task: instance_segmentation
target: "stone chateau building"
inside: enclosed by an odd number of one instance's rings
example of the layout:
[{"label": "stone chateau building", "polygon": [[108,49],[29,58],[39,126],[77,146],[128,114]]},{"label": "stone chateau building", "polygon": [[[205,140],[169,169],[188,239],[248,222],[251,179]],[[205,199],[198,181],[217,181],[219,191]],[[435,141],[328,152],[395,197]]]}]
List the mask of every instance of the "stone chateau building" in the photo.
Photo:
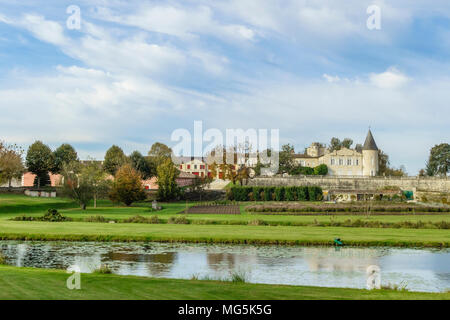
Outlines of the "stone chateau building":
[{"label": "stone chateau building", "polygon": [[311,146],[307,148],[305,154],[295,154],[294,159],[297,164],[307,167],[315,167],[321,164],[326,164],[328,168],[328,175],[337,176],[377,176],[379,169],[378,149],[371,131],[369,130],[364,144],[361,149],[356,148],[354,149],[342,148],[339,150],[331,151],[321,144],[316,142],[311,144]]}]

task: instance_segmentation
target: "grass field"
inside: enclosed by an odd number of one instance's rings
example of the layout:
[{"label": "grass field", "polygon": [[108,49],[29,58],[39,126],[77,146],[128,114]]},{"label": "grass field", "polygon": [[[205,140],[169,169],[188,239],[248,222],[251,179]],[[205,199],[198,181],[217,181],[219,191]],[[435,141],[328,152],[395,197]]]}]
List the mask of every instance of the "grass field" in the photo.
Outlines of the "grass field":
[{"label": "grass field", "polygon": [[368,299],[385,299],[389,300],[412,299],[450,299],[450,293],[426,293],[386,290],[367,290],[276,285],[271,285],[209,281],[161,279],[107,274],[81,274],[81,290],[69,290],[66,286],[67,279],[70,275],[60,270],[53,270],[0,266],[0,300],[15,299],[38,299],[43,300],[66,299],[94,299],[99,300],[110,299],[133,300],[141,299],[160,300],[171,300],[175,299],[190,300],[222,300],[226,299],[235,300],[288,300],[331,299],[335,300]]},{"label": "grass field", "polygon": [[[108,201],[101,201],[96,209],[90,207],[85,211],[81,210],[71,201],[58,198],[51,199],[33,198],[17,195],[0,195],[0,238],[7,239],[71,240],[162,241],[207,242],[226,243],[255,243],[266,244],[277,243],[315,245],[332,245],[334,238],[339,237],[347,244],[356,245],[419,246],[450,247],[450,231],[445,229],[370,228],[314,226],[317,222],[326,224],[335,221],[344,221],[348,219],[360,219],[364,221],[379,221],[389,223],[398,223],[406,221],[435,223],[441,221],[450,222],[450,215],[416,215],[400,216],[396,215],[358,216],[294,216],[250,214],[245,212],[245,204],[241,208],[242,215],[218,215],[214,214],[194,215],[188,214],[187,218],[193,223],[189,225],[149,224],[129,224],[119,223],[115,224],[84,222],[79,221],[86,217],[100,215],[110,219],[125,219],[136,215],[151,216],[156,214],[150,210],[151,203],[141,203],[131,207],[115,207]],[[21,215],[40,216],[50,208],[56,208],[66,216],[73,218],[78,221],[57,223],[41,222],[10,221],[11,218]],[[162,204],[164,210],[158,211],[159,218],[164,221],[176,215],[186,207],[185,203]],[[277,226],[257,226],[245,225],[254,220],[261,220],[271,224],[280,224]]]}]

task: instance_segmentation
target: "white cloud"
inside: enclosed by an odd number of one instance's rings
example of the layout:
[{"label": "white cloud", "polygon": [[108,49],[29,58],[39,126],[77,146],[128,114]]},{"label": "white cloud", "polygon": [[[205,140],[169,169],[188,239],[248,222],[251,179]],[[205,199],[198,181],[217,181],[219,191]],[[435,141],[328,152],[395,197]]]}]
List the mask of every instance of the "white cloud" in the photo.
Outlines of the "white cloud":
[{"label": "white cloud", "polygon": [[335,82],[339,82],[341,80],[339,76],[331,76],[327,74],[323,74],[323,78],[325,78],[328,82],[332,83]]},{"label": "white cloud", "polygon": [[400,72],[400,71],[393,67],[389,68],[389,69],[382,73],[377,74],[375,73],[370,74],[370,80],[372,84],[380,88],[390,89],[397,88],[404,86],[411,79]]}]

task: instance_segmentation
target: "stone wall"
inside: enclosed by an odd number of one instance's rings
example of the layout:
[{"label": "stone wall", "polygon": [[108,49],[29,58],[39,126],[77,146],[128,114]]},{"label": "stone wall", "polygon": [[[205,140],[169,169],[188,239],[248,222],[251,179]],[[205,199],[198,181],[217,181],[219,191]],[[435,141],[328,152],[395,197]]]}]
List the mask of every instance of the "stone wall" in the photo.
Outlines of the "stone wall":
[{"label": "stone wall", "polygon": [[350,177],[326,176],[322,177],[314,176],[307,176],[287,177],[276,176],[272,177],[258,177],[248,180],[248,186],[300,186],[304,185],[319,186],[326,190],[335,190],[339,189],[352,190],[376,190],[388,186],[395,186],[405,190],[415,191],[450,192],[450,178],[438,178],[406,177]]}]

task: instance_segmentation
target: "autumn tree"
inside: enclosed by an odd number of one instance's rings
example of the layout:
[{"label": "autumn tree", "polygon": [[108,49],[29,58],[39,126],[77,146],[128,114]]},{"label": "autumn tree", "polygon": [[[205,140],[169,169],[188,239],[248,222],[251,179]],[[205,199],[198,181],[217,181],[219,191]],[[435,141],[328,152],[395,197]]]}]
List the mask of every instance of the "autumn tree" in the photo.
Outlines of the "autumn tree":
[{"label": "autumn tree", "polygon": [[429,158],[427,162],[426,171],[429,176],[441,175],[446,176],[450,171],[450,145],[446,143],[441,143],[443,144],[435,145],[430,151]]},{"label": "autumn tree", "polygon": [[178,196],[179,192],[179,188],[177,184],[176,180],[179,174],[179,170],[175,166],[171,159],[169,158],[162,163],[157,167],[158,187],[158,198],[161,200],[170,200],[174,199]]},{"label": "autumn tree", "polygon": [[54,165],[54,161],[53,154],[50,148],[46,145],[40,141],[35,141],[29,148],[27,152],[26,161],[26,166],[30,172],[36,174],[37,178],[37,187],[40,188],[41,186],[41,182],[43,177],[47,176],[49,171],[51,171]]},{"label": "autumn tree", "polygon": [[126,156],[121,148],[115,145],[114,145],[108,149],[105,155],[105,158],[103,164],[103,169],[108,173],[114,176],[119,168],[124,165],[127,161],[127,157]]},{"label": "autumn tree", "polygon": [[9,188],[11,188],[13,179],[20,179],[25,170],[22,159],[23,150],[16,145],[5,145],[0,142],[0,183],[7,182]]},{"label": "autumn tree", "polygon": [[109,195],[110,199],[114,202],[119,202],[123,203],[127,206],[129,206],[134,202],[144,200],[146,199],[146,195],[144,187],[142,183],[142,178],[139,172],[134,169],[130,164],[125,164],[117,170],[111,190]]},{"label": "autumn tree", "polygon": [[73,147],[69,144],[62,144],[61,146],[56,149],[53,153],[54,163],[54,165],[51,171],[54,173],[60,173],[64,164],[67,164],[75,161],[79,161],[77,153]]}]

